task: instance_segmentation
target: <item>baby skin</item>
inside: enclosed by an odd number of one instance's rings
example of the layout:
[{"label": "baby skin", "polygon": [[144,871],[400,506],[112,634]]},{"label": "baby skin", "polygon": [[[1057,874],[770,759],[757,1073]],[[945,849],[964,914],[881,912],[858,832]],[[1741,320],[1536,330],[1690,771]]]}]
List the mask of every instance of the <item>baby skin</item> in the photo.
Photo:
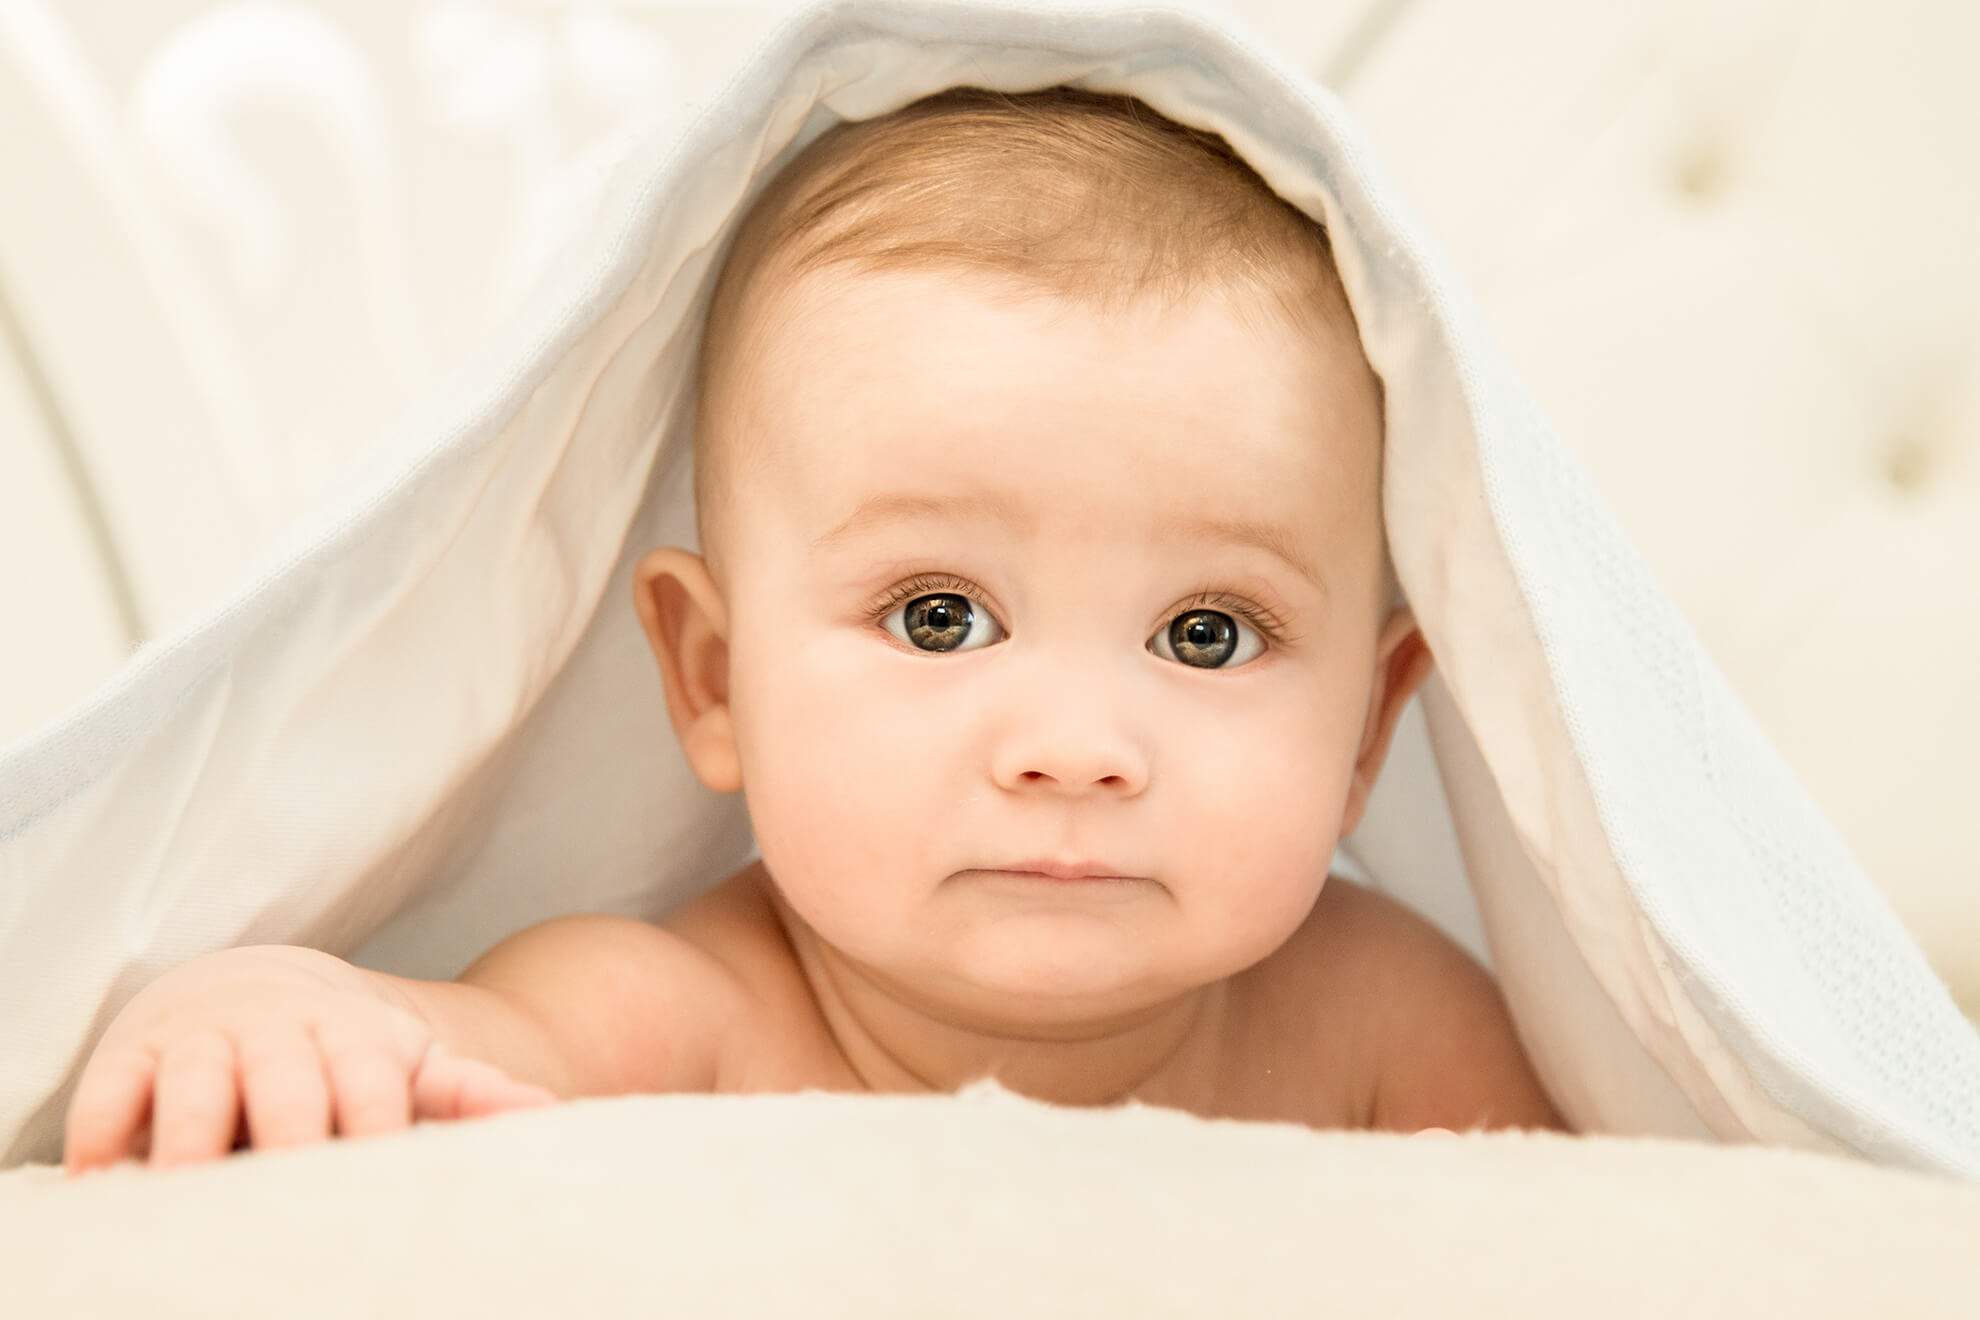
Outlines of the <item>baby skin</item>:
[{"label": "baby skin", "polygon": [[1379,505],[1382,401],[1351,329],[1294,331],[1257,295],[1224,288],[1102,312],[989,273],[907,270],[853,276],[827,268],[796,279],[757,329],[749,372],[704,425],[715,428],[701,554],[663,548],[642,561],[636,594],[681,749],[711,789],[744,792],[763,858],[658,924],[593,914],[555,919],[510,937],[449,984],[391,978],[303,948],[244,948],[198,959],[147,986],[112,1024],[86,1067],[68,1114],[66,1163],[75,1172],[139,1154],[162,1166],[590,1096],[639,1092],[948,1091],[985,1076],[1041,1100],[1089,1106],[1138,1101],[1213,1116],[1393,1130],[1559,1125],[1488,974],[1408,909],[1327,873],[1335,844],[1360,818],[1402,708],[1431,667],[1423,637],[1386,588]]}]

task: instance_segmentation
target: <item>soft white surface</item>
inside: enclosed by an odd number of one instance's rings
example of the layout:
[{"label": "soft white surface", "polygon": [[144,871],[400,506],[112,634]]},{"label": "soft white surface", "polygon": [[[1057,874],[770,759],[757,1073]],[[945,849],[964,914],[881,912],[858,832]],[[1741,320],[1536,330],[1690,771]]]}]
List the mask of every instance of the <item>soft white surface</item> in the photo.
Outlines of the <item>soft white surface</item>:
[{"label": "soft white surface", "polygon": [[[160,968],[224,943],[289,939],[349,951],[386,924],[365,957],[406,970],[443,973],[530,916],[582,905],[651,912],[715,878],[743,846],[736,813],[692,790],[667,741],[643,647],[621,602],[630,556],[685,527],[680,399],[700,300],[726,225],[753,180],[835,117],[876,114],[960,79],[1016,88],[1072,79],[1137,93],[1168,113],[1222,131],[1285,195],[1328,219],[1371,358],[1390,383],[1389,525],[1401,576],[1439,656],[1446,699],[1427,708],[1466,861],[1521,1030],[1569,1117],[1594,1130],[1692,1131],[1856,1150],[1882,1160],[1980,1171],[1980,1047],[1845,851],[1750,724],[1492,346],[1479,314],[1332,102],[1239,38],[1149,7],[937,8],[907,3],[848,6],[796,28],[736,82],[679,155],[657,139],[634,153],[603,192],[597,222],[493,356],[386,437],[348,494],[296,533],[280,569],[143,659],[88,710],[0,763],[0,857],[8,887],[0,1015],[21,1025],[20,1065],[0,1081],[0,1121],[16,1154],[50,1146],[65,1082],[108,1013]],[[1386,828],[1418,834],[1444,808],[1432,782]],[[1605,1087],[1619,1069],[1669,1086]],[[1455,865],[1436,882],[1462,900],[1464,878]],[[1371,834],[1364,859],[1396,850]]]},{"label": "soft white surface", "polygon": [[38,1168],[0,1175],[0,1274],[14,1315],[347,1317],[351,1315],[1054,1316],[1740,1317],[1969,1317],[1980,1290],[1980,1188],[1799,1152],[1642,1140],[1523,1137],[1410,1138],[1197,1120],[1171,1111],[1070,1112],[985,1093],[951,1099],[847,1097],[647,1098],[606,1101],[158,1175],[127,1166],[75,1182]]}]

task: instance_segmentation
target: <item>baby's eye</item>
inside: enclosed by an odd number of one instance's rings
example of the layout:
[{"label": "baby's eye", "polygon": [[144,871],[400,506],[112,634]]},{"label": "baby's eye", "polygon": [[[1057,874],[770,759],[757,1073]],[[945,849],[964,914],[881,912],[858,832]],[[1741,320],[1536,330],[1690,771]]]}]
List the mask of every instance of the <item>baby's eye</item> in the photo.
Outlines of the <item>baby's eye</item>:
[{"label": "baby's eye", "polygon": [[1211,669],[1243,665],[1260,654],[1264,648],[1263,640],[1256,630],[1228,614],[1209,609],[1192,609],[1181,613],[1149,639],[1148,649],[1159,657],[1193,667]]},{"label": "baby's eye", "polygon": [[887,614],[882,622],[889,632],[919,650],[940,653],[976,649],[1002,640],[1005,635],[1000,625],[986,611],[980,610],[968,597],[951,593],[933,593],[912,598]]}]

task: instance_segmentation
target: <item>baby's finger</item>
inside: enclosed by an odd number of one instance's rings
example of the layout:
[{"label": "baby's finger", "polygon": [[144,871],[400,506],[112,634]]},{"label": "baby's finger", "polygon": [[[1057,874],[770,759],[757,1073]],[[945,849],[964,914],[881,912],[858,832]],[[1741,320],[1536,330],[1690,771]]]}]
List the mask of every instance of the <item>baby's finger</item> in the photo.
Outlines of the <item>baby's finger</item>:
[{"label": "baby's finger", "polygon": [[201,1032],[172,1043],[161,1055],[155,1085],[150,1163],[156,1169],[225,1156],[233,1146],[239,1111],[236,1060],[231,1042],[216,1032]]},{"label": "baby's finger", "polygon": [[103,1051],[90,1061],[73,1097],[66,1122],[64,1164],[71,1175],[110,1164],[139,1150],[139,1137],[149,1115],[157,1061],[149,1051],[135,1049]]},{"label": "baby's finger", "polygon": [[372,1034],[325,1022],[317,1027],[317,1037],[328,1078],[336,1130],[341,1136],[360,1137],[402,1129],[411,1124],[410,1069]]},{"label": "baby's finger", "polygon": [[331,1132],[331,1104],[329,1088],[314,1039],[298,1027],[267,1027],[245,1034],[240,1041],[241,1089],[250,1144],[258,1148],[282,1148],[326,1140]]},{"label": "baby's finger", "polygon": [[518,1109],[541,1107],[557,1103],[557,1095],[543,1087],[518,1081],[494,1066],[481,1061],[431,1052],[419,1070],[414,1089],[415,1112],[420,1119],[446,1121],[487,1116]]}]

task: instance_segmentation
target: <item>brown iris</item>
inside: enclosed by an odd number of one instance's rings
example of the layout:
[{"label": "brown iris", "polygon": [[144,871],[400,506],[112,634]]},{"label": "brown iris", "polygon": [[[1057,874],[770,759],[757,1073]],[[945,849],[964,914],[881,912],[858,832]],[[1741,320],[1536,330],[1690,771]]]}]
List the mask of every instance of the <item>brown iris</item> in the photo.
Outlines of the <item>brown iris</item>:
[{"label": "brown iris", "polygon": [[974,617],[973,608],[968,598],[952,594],[935,594],[916,598],[905,607],[903,621],[906,634],[912,645],[926,651],[941,652],[955,650],[967,640]]},{"label": "brown iris", "polygon": [[1208,610],[1193,610],[1177,616],[1170,624],[1168,634],[1170,646],[1177,660],[1192,667],[1215,668],[1225,665],[1235,652],[1238,638],[1236,624],[1227,614]]}]

